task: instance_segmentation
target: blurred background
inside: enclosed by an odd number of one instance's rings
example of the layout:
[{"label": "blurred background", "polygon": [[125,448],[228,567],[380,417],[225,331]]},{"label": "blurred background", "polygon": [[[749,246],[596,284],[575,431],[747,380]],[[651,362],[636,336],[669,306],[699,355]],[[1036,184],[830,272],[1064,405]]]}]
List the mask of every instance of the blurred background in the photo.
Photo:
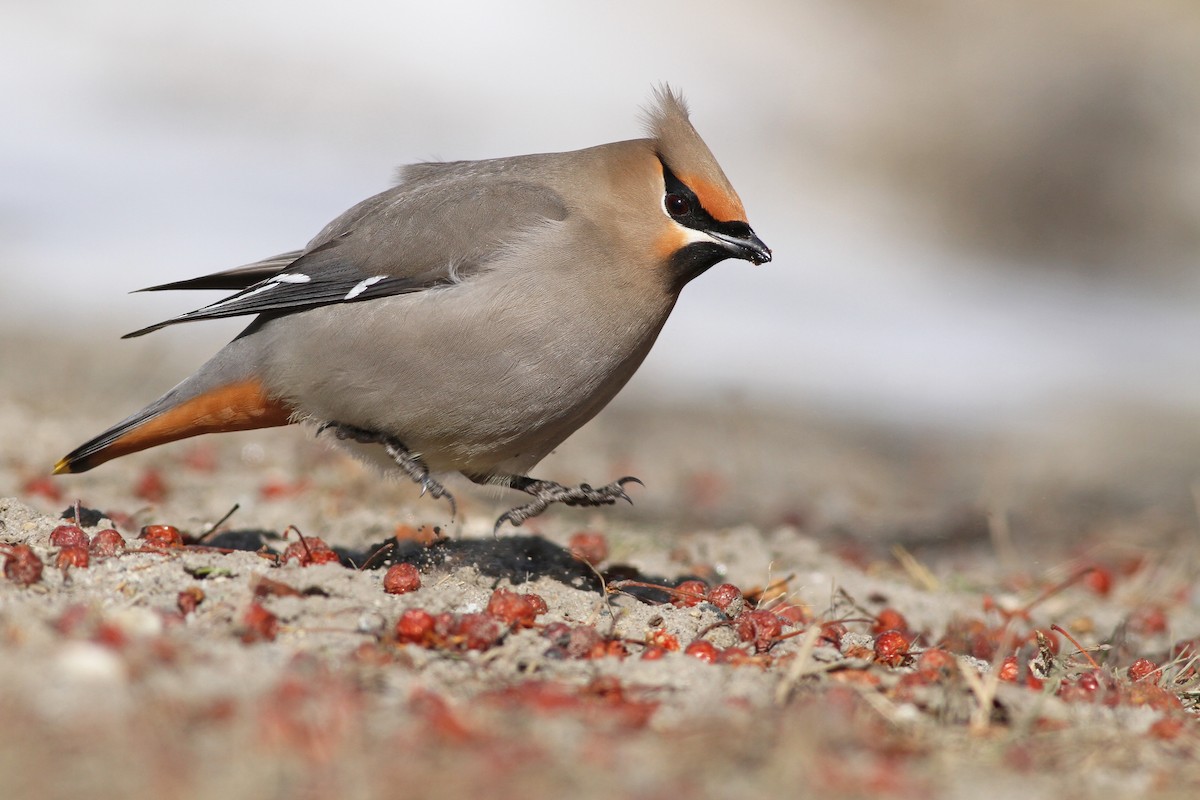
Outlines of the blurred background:
[{"label": "blurred background", "polygon": [[[546,464],[546,474],[594,480],[627,463],[659,481],[638,509],[732,519],[788,520],[823,530],[866,531],[871,513],[885,535],[1003,534],[1008,508],[1021,511],[1026,536],[1076,536],[1125,518],[1133,530],[1164,529],[1195,539],[1200,435],[1200,7],[1193,2],[1126,3],[1115,0],[920,0],[900,5],[872,0],[717,2],[502,3],[214,2],[182,5],[136,0],[0,3],[0,272],[0,384],[15,401],[0,404],[0,421],[21,444],[9,453],[11,481],[26,492],[64,450],[171,386],[242,328],[243,319],[184,326],[125,343],[117,335],[216,299],[203,293],[128,295],[135,288],[217,271],[300,246],[346,207],[389,186],[395,166],[423,159],[469,159],[583,147],[641,135],[639,111],[657,82],[669,81],[689,97],[693,119],[742,196],[755,229],[776,251],[771,265],[725,262],[689,286],[650,359],[613,410],[565,447],[569,463]],[[104,497],[105,481],[131,481],[114,467],[54,485]],[[134,470],[190,452],[181,445],[119,462]],[[217,493],[206,513],[222,513],[230,495]]]},{"label": "blurred background", "polygon": [[1200,401],[1200,9],[1190,2],[1123,3],[1094,0],[887,3],[862,0],[727,3],[397,3],[213,2],[183,6],[139,0],[0,4],[0,175],[0,258],[6,323],[37,328],[53,313],[56,332],[100,339],[131,361],[180,347],[207,352],[239,331],[242,321],[174,329],[142,341],[118,343],[112,336],[209,301],[205,295],[127,295],[132,289],[229,267],[299,246],[344,208],[389,185],[394,166],[429,158],[465,159],[574,148],[641,135],[638,112],[656,82],[668,80],[686,92],[695,121],[744,199],[754,227],[777,253],[770,266],[725,263],[690,286],[634,391],[735,394],[907,423],[977,427],[1019,425],[1112,403],[1196,410]]}]

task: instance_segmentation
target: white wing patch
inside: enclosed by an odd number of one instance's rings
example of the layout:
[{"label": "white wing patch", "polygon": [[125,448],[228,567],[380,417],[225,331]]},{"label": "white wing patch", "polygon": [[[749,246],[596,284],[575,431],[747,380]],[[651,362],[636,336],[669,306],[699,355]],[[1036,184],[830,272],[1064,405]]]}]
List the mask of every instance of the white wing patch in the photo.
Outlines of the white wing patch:
[{"label": "white wing patch", "polygon": [[276,283],[280,283],[299,284],[311,282],[311,277],[307,275],[298,273],[294,274],[290,274],[284,273],[271,278],[271,282]]},{"label": "white wing patch", "polygon": [[385,279],[388,276],[381,275],[369,277],[363,280],[357,284],[345,295],[344,300],[351,300],[363,293],[371,286]]}]

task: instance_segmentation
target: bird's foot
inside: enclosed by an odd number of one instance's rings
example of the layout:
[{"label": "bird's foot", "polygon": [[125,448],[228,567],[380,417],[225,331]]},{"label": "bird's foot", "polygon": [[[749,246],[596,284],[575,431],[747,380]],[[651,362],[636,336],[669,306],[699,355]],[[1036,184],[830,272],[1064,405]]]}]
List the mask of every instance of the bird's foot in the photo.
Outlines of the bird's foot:
[{"label": "bird's foot", "polygon": [[328,429],[340,440],[349,440],[364,444],[379,444],[402,472],[413,481],[421,486],[421,495],[429,494],[436,499],[444,498],[450,503],[452,519],[457,516],[457,504],[452,494],[439,482],[431,476],[427,466],[421,458],[413,453],[396,437],[356,426],[330,421],[319,426],[317,436]]},{"label": "bird's foot", "polygon": [[591,507],[613,505],[618,500],[624,500],[632,504],[632,500],[623,487],[629,483],[644,485],[637,477],[626,476],[604,486],[594,488],[586,483],[573,487],[567,487],[555,482],[526,478],[514,479],[509,484],[510,488],[518,489],[532,495],[534,499],[528,503],[514,508],[499,517],[494,525],[494,534],[506,523],[510,523],[515,527],[521,526],[523,522],[542,513],[555,503],[561,503],[568,506],[580,506]]}]

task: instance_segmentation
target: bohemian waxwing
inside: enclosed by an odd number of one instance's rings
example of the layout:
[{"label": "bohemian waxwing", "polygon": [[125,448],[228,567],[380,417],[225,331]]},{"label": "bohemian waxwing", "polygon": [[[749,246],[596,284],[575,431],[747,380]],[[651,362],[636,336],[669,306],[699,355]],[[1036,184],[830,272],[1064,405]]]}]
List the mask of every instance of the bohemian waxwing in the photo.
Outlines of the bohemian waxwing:
[{"label": "bohemian waxwing", "polygon": [[741,201],[691,123],[682,97],[663,86],[647,115],[648,137],[570,152],[407,166],[396,186],[358,204],[326,226],[306,247],[239,268],[147,289],[228,289],[235,295],[127,335],[136,337],[176,323],[244,315],[256,317],[244,331],[193,374],[158,400],[66,455],[54,473],[80,473],[119,456],[199,434],[312,422],[358,452],[405,474],[435,497],[453,499],[432,475],[456,470],[475,482],[521,490],[534,498],[498,518],[518,526],[554,503],[593,507],[627,499],[628,476],[602,487],[570,487],[526,476],[527,471],[608,403],[642,363],[686,283],[730,256],[759,264],[771,260],[771,251],[748,226]]}]

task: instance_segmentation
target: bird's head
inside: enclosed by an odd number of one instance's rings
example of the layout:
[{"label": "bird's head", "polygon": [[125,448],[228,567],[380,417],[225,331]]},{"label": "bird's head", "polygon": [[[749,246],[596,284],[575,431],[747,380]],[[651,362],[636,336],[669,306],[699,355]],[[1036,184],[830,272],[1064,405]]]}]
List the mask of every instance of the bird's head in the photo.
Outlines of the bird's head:
[{"label": "bird's head", "polygon": [[681,96],[666,85],[655,91],[655,102],[646,115],[649,139],[661,167],[660,230],[656,248],[673,272],[673,280],[680,287],[725,258],[739,258],[759,265],[771,260],[772,252],[750,227],[741,201],[713,155],[690,122],[687,108]]}]

